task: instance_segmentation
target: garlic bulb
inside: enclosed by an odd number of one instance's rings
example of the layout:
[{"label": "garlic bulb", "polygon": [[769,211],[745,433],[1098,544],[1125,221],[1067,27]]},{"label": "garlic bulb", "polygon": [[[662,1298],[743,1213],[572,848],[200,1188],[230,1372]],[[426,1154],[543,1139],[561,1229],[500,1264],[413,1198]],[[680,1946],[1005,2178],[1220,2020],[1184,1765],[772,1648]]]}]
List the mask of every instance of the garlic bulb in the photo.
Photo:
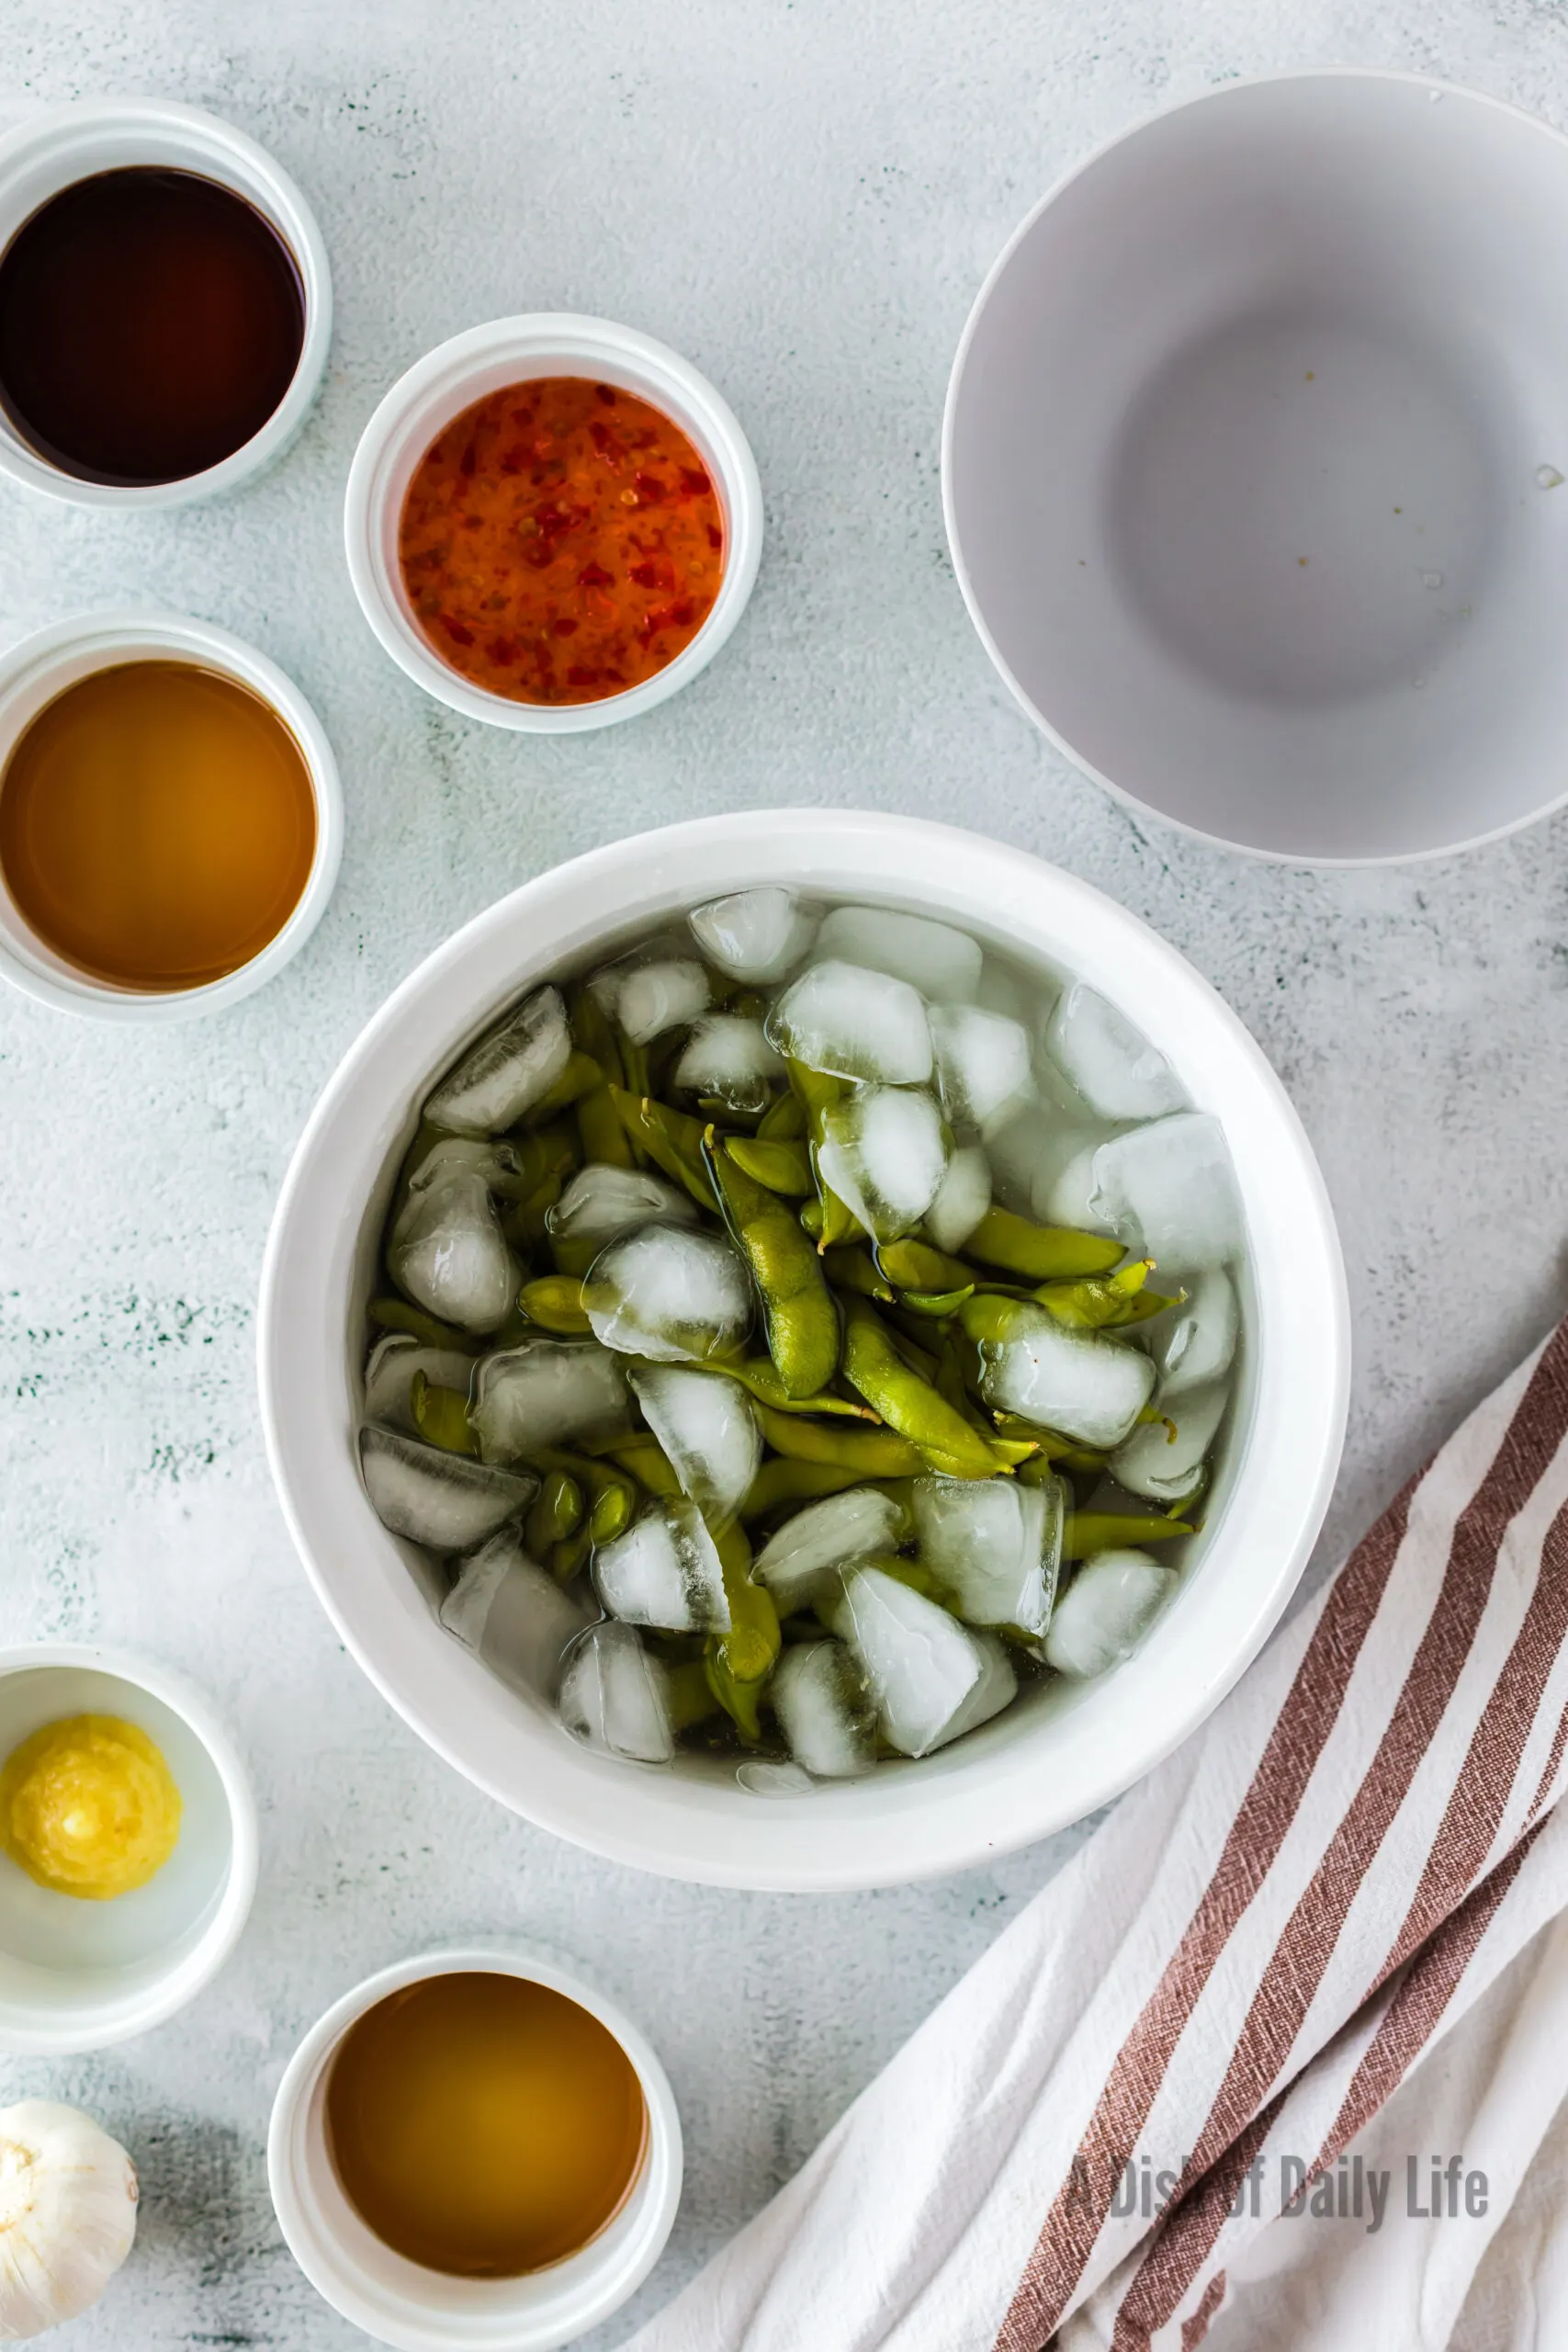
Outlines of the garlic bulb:
[{"label": "garlic bulb", "polygon": [[87,2116],[68,2106],[46,2100],[27,2100],[0,2110],[0,2344],[27,2339],[82,2312],[96,2301],[130,2253],[135,2232],[138,2184],[135,2169],[125,2150]]}]

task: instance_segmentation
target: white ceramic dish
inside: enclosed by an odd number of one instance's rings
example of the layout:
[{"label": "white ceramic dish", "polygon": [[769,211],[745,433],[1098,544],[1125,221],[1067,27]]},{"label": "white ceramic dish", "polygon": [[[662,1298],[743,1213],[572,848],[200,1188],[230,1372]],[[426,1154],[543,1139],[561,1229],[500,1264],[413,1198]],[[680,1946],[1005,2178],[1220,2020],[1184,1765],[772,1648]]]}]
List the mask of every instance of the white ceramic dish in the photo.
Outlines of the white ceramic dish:
[{"label": "white ceramic dish", "polygon": [[285,396],[261,430],[220,464],[175,481],[129,487],[82,481],[42,458],[0,413],[0,471],[30,488],[79,505],[124,510],[164,509],[233,490],[271,465],[294,439],[316,397],[331,342],[333,304],[330,267],[321,232],[298,187],[264,149],[229,124],[192,107],[158,98],[87,99],[42,110],[0,137],[0,252],[43,203],[82,179],[107,171],[135,166],[163,166],[193,172],[235,191],[266,219],[288,248],[299,274],[304,300],[304,336],[299,362]]},{"label": "white ceramic dish", "polygon": [[21,734],[44,707],[74,683],[98,670],[138,660],[182,660],[231,677],[273,707],[293,733],[306,763],[316,804],[316,849],[303,892],[287,922],[256,956],[222,978],[191,989],[154,991],[118,987],[83,971],[57,954],[27,922],[0,878],[0,979],[58,1009],[105,1020],[165,1023],[223,1009],[260,988],[299,952],[321,919],[336,881],[343,850],[344,803],[336,763],[324,729],[310,705],[283,671],[255,649],[209,623],[177,615],[128,611],[82,616],[36,632],[0,657],[0,775]]},{"label": "white ceramic dish", "polygon": [[[635,2291],[665,2247],[680,2200],[683,2143],[673,2095],[658,2057],[637,2027],[598,1992],[541,1953],[481,1946],[422,1954],[378,1973],[344,1996],[311,2029],[289,2063],[275,2099],[268,2138],[268,2183],[285,2239],[307,2278],[335,2309],[378,2341],[410,2352],[552,2352],[610,2316]],[[542,2271],[510,2279],[463,2279],[436,2273],[400,2256],[368,2228],[345,2196],[333,2167],[325,2130],[326,2085],[335,2050],[355,2021],[389,1994],[435,1975],[468,1971],[505,1973],[552,1987],[597,2018],[620,2042],[637,2070],[645,2095],[649,2126],[643,2166],[627,2200],[602,2233],[576,2255]]]},{"label": "white ceramic dish", "polygon": [[41,1887],[0,1851],[0,2051],[33,2056],[96,2050],[150,2030],[186,2005],[216,1974],[237,1943],[251,1907],[258,1866],[255,1813],[247,1776],[229,1736],[197,1690],[152,1661],[87,1645],[45,1645],[0,1650],[0,1761],[46,1723],[86,1713],[120,1716],[144,1730],[162,1751],[182,1795],[179,1841],[171,1859],[145,1886],[109,1902],[85,1901]]},{"label": "white ceramic dish", "polygon": [[1568,786],[1568,676],[1559,652],[1568,628],[1568,141],[1498,100],[1399,74],[1315,72],[1224,87],[1132,130],[1071,173],[1021,225],[984,284],[955,357],[943,433],[943,501],[958,578],[982,639],[1025,710],[1087,772],[1133,805],[1222,844],[1301,863],[1360,863],[1438,854],[1504,833],[1562,804]]},{"label": "white ceramic dish", "polygon": [[[524,732],[581,732],[638,716],[668,698],[704,669],[734,630],[755,583],[762,536],[762,499],[755,460],[735,415],[713,386],[680,355],[651,338],[613,322],[571,314],[541,313],[494,321],[451,338],[418,361],[388,392],[365,429],[353,461],[345,497],[344,531],[349,572],[366,618],[388,654],[425,691],[468,717]],[[662,670],[633,688],[596,702],[554,706],[513,701],[476,686],[441,660],[420,628],[404,589],[398,557],[398,536],[404,498],[421,458],[446,424],[465,408],[508,385],[547,376],[591,377],[643,398],[679,424],[705,460],[719,497],[726,527],[725,568],[711,612],[687,647]]]},{"label": "white ceramic dish", "polygon": [[[398,1711],[449,1761],[517,1813],[610,1859],[705,1883],[775,1889],[836,1889],[903,1882],[958,1868],[1029,1842],[1095,1809],[1139,1777],[1202,1720],[1254,1656],[1286,1602],[1325,1510],[1342,1443],[1349,1363],[1345,1285],[1331,1212],[1311,1150],[1280,1082],[1243,1026],[1191,967],[1137,919],[1076,879],[1012,848],[954,830],[880,815],[809,809],[713,818],[614,844],[534,880],[457,933],[392,995],[341,1064],[310,1121],[283,1188],[264,1265],[258,1339],[262,1404],[270,1459],[288,1521],[318,1592],[346,1645]],[[361,1488],[355,1455],[365,1316],[389,1184],[433,1078],[525,988],[699,899],[764,880],[945,916],[1014,954],[1059,962],[1119,1004],[1170,1058],[1196,1105],[1219,1114],[1229,1136],[1249,1231],[1247,1373],[1204,1532],[1176,1601],[1134,1659],[1098,1683],[1043,1690],[938,1756],[803,1795],[751,1795],[707,1758],[646,1773],[576,1747],[547,1713],[508,1693],[438,1626],[413,1554],[380,1527]]]}]

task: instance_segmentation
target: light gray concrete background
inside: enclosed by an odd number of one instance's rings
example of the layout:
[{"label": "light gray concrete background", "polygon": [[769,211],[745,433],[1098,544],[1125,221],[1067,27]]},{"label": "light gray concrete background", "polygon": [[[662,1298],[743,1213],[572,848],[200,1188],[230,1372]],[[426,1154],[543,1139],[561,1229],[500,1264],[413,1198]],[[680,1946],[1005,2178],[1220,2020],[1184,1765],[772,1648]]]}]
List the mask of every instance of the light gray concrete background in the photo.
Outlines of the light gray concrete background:
[{"label": "light gray concrete background", "polygon": [[[689,2187],[670,2253],[634,2308],[649,2312],[784,2178],[859,2086],[1071,1849],[1074,1835],[945,1883],[851,1899],[755,1899],[666,1884],[590,1860],[513,1820],[441,1766],[376,1696],[333,1637],[290,1552],[264,1464],[253,1384],[253,1296],[273,1196],[313,1096],[368,1013],[432,946],[506,888],[590,845],[683,815],[806,801],[902,808],[976,827],[1064,864],[1144,914],[1212,978],[1260,1037],[1305,1116],[1338,1208],[1354,1299],[1358,1363],[1347,1464],[1320,1559],[1349,1540],[1442,1431],[1562,1310],[1568,1190],[1562,1117],[1568,1045],[1567,820],[1466,859],[1405,871],[1329,876],[1248,865],[1139,825],[1056,758],[1008,701],[965,618],[942,540],[938,481],[939,420],[950,356],[981,275],[1021,214],[1067,164],[1144,111],[1237,75],[1308,62],[1388,63],[1474,83],[1568,126],[1568,20],[1554,0],[681,0],[501,6],[497,0],[0,0],[0,109],[111,92],[172,95],[222,112],[274,150],[318,207],[335,269],[339,323],[325,393],[300,442],[271,478],[218,506],[139,519],[87,514],[0,490],[0,624],[8,631],[139,597],[213,617],[276,656],[317,704],[343,763],[350,824],[342,885],[315,941],[276,983],[224,1018],[161,1034],[94,1028],[7,997],[0,1006],[0,1602],[6,1639],[99,1636],[152,1649],[207,1684],[249,1752],[263,1808],[264,1860],[254,1924],[227,1974],[175,2024],[80,2063],[0,2064],[0,2098],[53,2094],[95,2109],[134,2151],[145,2186],[140,2244],[113,2294],[69,2339],[81,2352],[246,2345],[327,2352],[364,2340],[317,2300],[281,2246],[261,2154],[270,2096],[300,2030],[349,1982],[398,1954],[472,1929],[536,1935],[575,1957],[646,2022],[671,2072],[688,2128]],[[354,440],[389,380],[437,339],[490,316],[537,307],[598,311],[667,338],[714,377],[753,438],[768,501],[762,576],[739,634],[691,691],[626,728],[541,744],[461,722],[402,680],[361,624],[340,558],[340,497]]]}]

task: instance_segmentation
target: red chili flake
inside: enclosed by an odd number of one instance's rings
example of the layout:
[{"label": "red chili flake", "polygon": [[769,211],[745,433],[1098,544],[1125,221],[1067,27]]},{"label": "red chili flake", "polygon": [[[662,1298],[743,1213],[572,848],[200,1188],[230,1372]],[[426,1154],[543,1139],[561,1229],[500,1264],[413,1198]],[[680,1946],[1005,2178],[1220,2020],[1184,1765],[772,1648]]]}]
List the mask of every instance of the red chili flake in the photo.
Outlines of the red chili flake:
[{"label": "red chili flake", "polygon": [[579,624],[576,619],[567,616],[563,616],[556,619],[552,624],[553,632],[557,637],[567,638],[572,636],[578,631]]},{"label": "red chili flake", "polygon": [[600,673],[597,670],[582,664],[572,664],[567,670],[567,681],[569,684],[580,686],[590,686],[598,684]]},{"label": "red chili flake", "polygon": [[634,476],[634,486],[641,501],[645,503],[651,504],[660,503],[667,494],[667,486],[653,476],[640,469]]},{"label": "red chili flake", "polygon": [[596,561],[592,560],[580,570],[578,576],[578,584],[585,588],[608,586],[613,583],[614,575]]},{"label": "red chili flake", "polygon": [[477,462],[477,441],[470,437],[459,462],[459,470],[465,478],[471,478],[475,473]]},{"label": "red chili flake", "polygon": [[499,460],[500,469],[504,475],[513,476],[521,472],[526,461],[526,453],[520,443],[513,446],[502,453]]},{"label": "red chili flake", "polygon": [[710,524],[707,527],[707,537],[709,547],[716,551],[721,550],[723,543],[723,536],[720,528]]},{"label": "red chili flake", "polygon": [[682,489],[688,496],[697,496],[710,493],[712,490],[711,481],[705,470],[682,468],[681,473]]},{"label": "red chili flake", "polygon": [[502,667],[512,666],[520,657],[520,649],[511,640],[499,635],[488,642],[483,649],[487,659]]},{"label": "red chili flake", "polygon": [[451,616],[443,614],[438,616],[440,625],[446,631],[454,643],[465,647],[471,646],[475,640],[473,632],[464,624]]},{"label": "red chili flake", "polygon": [[612,407],[617,405],[617,395],[615,389],[605,383],[599,383],[594,386],[594,396],[603,404]]}]

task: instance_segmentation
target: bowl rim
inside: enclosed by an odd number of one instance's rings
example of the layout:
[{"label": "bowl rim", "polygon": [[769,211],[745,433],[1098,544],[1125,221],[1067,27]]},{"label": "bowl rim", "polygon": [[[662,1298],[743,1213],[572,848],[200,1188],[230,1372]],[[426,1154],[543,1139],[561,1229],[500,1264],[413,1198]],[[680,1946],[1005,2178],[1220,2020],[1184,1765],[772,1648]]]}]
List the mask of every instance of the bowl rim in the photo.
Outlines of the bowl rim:
[{"label": "bowl rim", "polygon": [[[310,2284],[341,2314],[400,2352],[450,2352],[455,2343],[487,2344],[493,2352],[553,2352],[620,2310],[650,2271],[667,2245],[679,2205],[683,2177],[683,2139],[676,2100],[664,2066],[643,2030],[615,2002],[543,1945],[499,1938],[427,1949],[376,1971],[343,1993],[316,2019],[295,2046],[274,2097],[265,2137],[268,2190],[288,2248]],[[351,2254],[338,2243],[326,2218],[312,2211],[304,2177],[312,2136],[312,2104],[333,2053],[350,2027],[388,1995],[437,1975],[467,1972],[509,1974],[560,1993],[595,2018],[616,2040],[637,2073],[648,2111],[648,2136],[639,2177],[647,2186],[646,2208],[636,2230],[616,2243],[614,2219],[603,2233],[560,2263],[520,2278],[561,2277],[570,2265],[581,2265],[576,2280],[567,2281],[566,2315],[535,2320],[496,2309],[492,2326],[474,2335],[454,2335],[452,2324],[407,2306],[398,2313],[395,2289],[368,2294]]]},{"label": "bowl rim", "polygon": [[[301,281],[305,327],[297,368],[277,407],[251,438],[218,464],[173,481],[138,485],[100,484],[71,475],[34,452],[6,419],[0,418],[0,473],[38,492],[74,505],[127,512],[168,509],[228,492],[270,467],[296,439],[319,393],[331,344],[333,307],[330,258],[319,222],[297,183],[264,146],[220,116],[178,100],[128,96],[73,99],[30,113],[0,134],[0,206],[6,176],[55,151],[67,167],[53,194],[108,166],[88,163],[74,173],[69,167],[73,149],[118,131],[160,135],[186,151],[188,162],[170,164],[217,180],[265,213],[289,250]],[[43,197],[0,235],[0,253],[49,197]]]},{"label": "bowl rim", "polygon": [[[218,671],[253,692],[276,712],[298,743],[310,779],[316,813],[316,846],[304,888],[284,924],[249,961],[218,979],[189,989],[158,991],[120,989],[71,967],[39,942],[39,962],[29,961],[0,933],[0,979],[36,1001],[74,1015],[105,1021],[165,1024],[223,1010],[267,983],[300,951],[319,923],[338,881],[346,819],[340,774],[329,738],[312,705],[287,673],[259,649],[215,624],[167,609],[126,607],[80,614],[31,633],[0,654],[0,782],[21,734],[46,706],[81,678],[141,659],[174,658]],[[6,710],[12,698],[29,696],[55,673],[71,671],[13,727]],[[0,876],[0,898],[6,918],[29,937],[37,936],[14,904]]]},{"label": "bowl rim", "polygon": [[[1344,1438],[1349,1380],[1349,1315],[1344,1267],[1325,1186],[1294,1107],[1251,1034],[1196,969],[1134,913],[1028,853],[940,824],[872,812],[804,808],[697,820],[592,851],[523,886],[454,933],[394,990],[346,1054],[315,1105],[284,1181],[263,1261],[257,1338],[262,1423],[280,1506],[306,1569],[340,1637],[391,1705],[447,1761],[515,1813],[605,1859],[698,1883],[770,1891],[830,1891],[916,1882],[1035,1842],[1119,1795],[1197,1727],[1257,1654],[1288,1602],[1327,1510]],[[328,1258],[355,1247],[363,1209],[349,1237],[338,1190],[343,1154],[357,1143],[382,1169],[423,1083],[512,998],[577,950],[548,916],[570,904],[615,907],[618,923],[599,913],[587,937],[759,878],[789,878],[809,896],[874,895],[864,870],[892,872],[880,895],[1011,939],[1017,951],[1081,967],[1080,947],[1094,943],[1087,979],[1118,993],[1114,968],[1142,967],[1146,1029],[1198,1015],[1213,1064],[1257,1114],[1257,1140],[1230,1135],[1249,1214],[1294,1220],[1269,1265],[1269,1313],[1293,1346],[1314,1351],[1292,1385],[1263,1347],[1247,1442],[1264,1461],[1234,1479],[1202,1563],[1227,1562],[1223,1656],[1198,1638],[1198,1608],[1162,1619],[1162,1634],[1098,1687],[1124,1693],[1115,1753],[1079,1753],[1090,1734],[1073,1715],[1055,1718],[1058,1756],[1070,1765],[1071,1795],[998,1750],[964,1790],[928,1777],[916,1801],[883,1790],[878,1817],[827,1823],[818,1790],[797,1825],[782,1801],[758,1806],[685,1785],[671,1804],[659,1796],[660,1776],[590,1757],[548,1723],[506,1718],[504,1771],[485,1753],[476,1686],[457,1703],[444,1654],[419,1647],[420,1674],[448,1686],[438,1697],[411,1687],[399,1651],[433,1638],[429,1610],[409,1574],[367,1608],[363,1570],[344,1574],[342,1549],[374,1526],[351,1453],[332,1426],[338,1395],[310,1327],[323,1315]],[[415,1007],[444,1005],[444,1050],[397,1088],[397,1123],[366,1142],[373,1101],[386,1107],[377,1069]],[[453,1023],[464,963],[506,950],[513,977]],[[658,877],[707,854],[694,884],[674,890]],[[1254,1144],[1269,1167],[1269,1194],[1244,1173]],[[1171,1670],[1151,1677],[1145,1661],[1163,1654]],[[1217,1606],[1217,1566],[1202,1613]],[[513,948],[519,931],[547,944]],[[1197,1046],[1181,1071],[1191,1091]],[[452,1657],[484,1673],[452,1642]],[[953,877],[968,866],[970,899]],[[614,1774],[612,1797],[593,1768]]]},{"label": "bowl rim", "polygon": [[243,1931],[253,1905],[259,1870],[259,1834],[256,1804],[249,1774],[233,1738],[204,1693],[182,1674],[139,1651],[101,1645],[49,1642],[9,1645],[0,1650],[0,1680],[39,1670],[67,1668],[104,1674],[148,1693],[181,1718],[207,1752],[221,1784],[230,1825],[230,1864],[223,1889],[209,1922],[188,1952],[162,1973],[136,2003],[108,2004],[109,2020],[85,2032],[63,2020],[57,2026],[26,2025],[6,2018],[7,2003],[0,1996],[0,2051],[15,2055],[68,2055],[111,2047],[164,2023],[202,1992],[230,1959]]},{"label": "bowl rim", "polygon": [[1342,64],[1292,68],[1242,76],[1150,110],[1107,136],[1061,173],[1013,229],[988,267],[968,311],[949,372],[940,435],[942,505],[948,552],[969,619],[998,673],[1021,710],[1070,764],[1127,809],[1195,842],[1261,864],[1312,870],[1346,871],[1424,865],[1484,849],[1558,814],[1568,803],[1568,774],[1562,791],[1538,808],[1453,842],[1399,851],[1338,855],[1275,850],[1214,832],[1171,814],[1122,785],[1078,750],[1032,698],[1001,651],[976,597],[958,529],[953,485],[953,445],[964,376],[983,314],[1012,258],[1043,215],[1066,191],[1119,149],[1171,117],[1287,84],[1361,82],[1426,91],[1431,97],[1455,98],[1506,116],[1559,146],[1568,147],[1568,133],[1512,101],[1467,85],[1408,70]]},{"label": "bowl rim", "polygon": [[[758,574],[763,529],[762,491],[755,458],[735,413],[712,382],[677,351],[637,330],[590,314],[537,311],[488,321],[450,337],[417,359],[387,390],[364,428],[350,466],[344,503],[344,537],[351,582],[364,616],[386,653],[425,692],[468,718],[518,733],[581,733],[637,717],[678,692],[712,661],[739,624]],[[654,676],[603,700],[566,706],[515,702],[474,684],[441,660],[404,610],[384,554],[394,496],[400,513],[407,455],[418,439],[414,464],[450,419],[479,396],[472,385],[501,363],[516,363],[519,382],[560,370],[564,357],[615,381],[617,369],[643,379],[625,387],[663,407],[684,430],[694,430],[718,478],[730,540],[713,607],[688,645]]]}]

